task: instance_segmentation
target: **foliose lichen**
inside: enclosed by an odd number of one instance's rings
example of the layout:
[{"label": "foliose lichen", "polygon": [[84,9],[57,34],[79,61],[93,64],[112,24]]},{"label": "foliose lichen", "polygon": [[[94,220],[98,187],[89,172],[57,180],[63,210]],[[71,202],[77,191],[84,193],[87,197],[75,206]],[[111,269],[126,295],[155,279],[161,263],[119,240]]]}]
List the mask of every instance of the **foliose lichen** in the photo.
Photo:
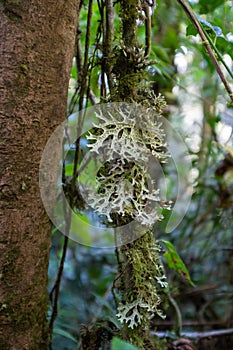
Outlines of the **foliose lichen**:
[{"label": "foliose lichen", "polygon": [[125,252],[128,259],[127,261],[131,268],[131,275],[129,283],[133,284],[134,288],[127,293],[127,302],[119,304],[117,316],[121,323],[126,323],[128,327],[133,329],[141,324],[145,326],[150,319],[155,315],[165,318],[163,311],[158,307],[161,303],[161,296],[162,292],[166,292],[168,285],[164,271],[164,269],[160,259],[160,247],[154,240],[153,234],[151,232],[147,232],[144,236],[135,241]]},{"label": "foliose lichen", "polygon": [[155,107],[145,107],[140,104],[122,103],[114,103],[97,108],[96,114],[100,124],[94,124],[95,133],[90,133],[87,138],[91,142],[89,146],[91,150],[100,160],[104,166],[99,170],[97,178],[97,190],[90,193],[88,200],[91,205],[99,214],[107,216],[109,222],[113,221],[112,216],[116,212],[123,217],[127,215],[144,225],[150,227],[157,221],[163,218],[158,208],[169,208],[171,205],[160,200],[159,191],[156,187],[156,182],[150,169],[151,161],[157,161],[164,164],[169,156],[166,149],[165,135],[160,118],[161,114],[160,110]]}]

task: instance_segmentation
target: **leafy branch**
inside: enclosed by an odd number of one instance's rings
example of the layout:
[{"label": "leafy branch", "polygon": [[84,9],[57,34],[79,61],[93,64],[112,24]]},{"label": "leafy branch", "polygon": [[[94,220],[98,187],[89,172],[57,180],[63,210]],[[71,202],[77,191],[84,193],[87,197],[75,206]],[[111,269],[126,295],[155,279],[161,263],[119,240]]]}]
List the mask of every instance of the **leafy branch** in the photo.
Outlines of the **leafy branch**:
[{"label": "leafy branch", "polygon": [[[219,57],[218,53],[216,50],[214,45],[211,40],[209,36],[203,28],[200,22],[196,16],[192,9],[186,0],[177,0],[178,2],[182,7],[187,15],[188,16],[195,27],[200,36],[203,43],[214,65],[219,76],[223,83],[228,94],[232,102],[233,102],[233,92],[229,84],[226,79],[218,61],[216,57],[215,52],[217,53],[218,59]],[[213,49],[213,45],[214,47],[214,52]],[[221,61],[223,61],[222,58]]]}]

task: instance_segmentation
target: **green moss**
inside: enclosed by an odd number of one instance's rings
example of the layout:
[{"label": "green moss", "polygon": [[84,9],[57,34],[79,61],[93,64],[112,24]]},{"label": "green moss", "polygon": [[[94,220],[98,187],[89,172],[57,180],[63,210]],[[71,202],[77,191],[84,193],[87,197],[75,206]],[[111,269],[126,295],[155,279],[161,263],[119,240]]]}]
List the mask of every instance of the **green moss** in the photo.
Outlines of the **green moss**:
[{"label": "green moss", "polygon": [[7,350],[11,350],[12,348],[9,344],[9,338],[7,334],[0,334],[0,343],[1,349]]},{"label": "green moss", "polygon": [[41,243],[40,247],[40,251],[43,252],[48,250],[48,247],[47,242],[42,242],[44,243]]},{"label": "green moss", "polygon": [[139,16],[140,1],[136,0],[120,0],[121,6],[121,10],[120,14],[122,21],[122,37],[126,46],[136,46],[137,40],[137,27],[136,22]]},{"label": "green moss", "polygon": [[30,85],[29,68],[29,64],[26,59],[19,65],[18,72],[18,74],[14,82],[14,88],[15,94],[19,97],[25,97],[28,93]]},{"label": "green moss", "polygon": [[124,299],[122,304],[118,308],[118,316],[121,322],[127,324],[130,329],[137,329],[138,327],[149,328],[150,320],[153,315],[158,315],[163,318],[165,317],[159,307],[161,303],[161,296],[166,290],[167,284],[159,254],[160,248],[154,240],[152,232],[148,232],[132,243],[128,244],[122,249],[124,254],[126,257],[126,262],[123,270],[130,269],[123,293]]},{"label": "green moss", "polygon": [[143,327],[137,327],[137,329],[134,329],[132,330],[125,326],[124,326],[122,330],[121,331],[121,337],[141,349],[149,350],[147,349],[149,348],[145,349],[145,345],[146,331],[141,328]]},{"label": "green moss", "polygon": [[11,283],[7,281],[9,280],[10,281],[12,277],[12,274],[15,274],[17,270],[18,273],[17,260],[20,255],[20,249],[16,245],[14,246],[13,246],[9,252],[8,251],[6,262],[3,264],[2,269],[2,274],[6,284]]},{"label": "green moss", "polygon": [[14,109],[15,105],[15,101],[12,99],[8,101],[6,105],[6,110],[10,113],[12,113]]},{"label": "green moss", "polygon": [[22,15],[21,15],[18,7],[14,6],[15,7],[11,6],[5,6],[5,10],[4,11],[6,15],[11,22],[17,23],[21,23],[22,21]]},{"label": "green moss", "polygon": [[26,10],[25,4],[24,2],[23,4],[21,0],[1,0],[1,4],[2,2],[4,6],[4,12],[10,21],[16,23],[21,23],[23,19],[23,14]]},{"label": "green moss", "polygon": [[[6,316],[10,322],[11,326],[15,331],[15,334],[25,332],[32,328],[38,327],[38,332],[33,332],[37,334],[34,340],[34,344],[38,344],[38,348],[33,349],[35,350],[46,349],[46,344],[48,344],[48,325],[45,323],[43,333],[44,334],[40,335],[41,331],[41,326],[46,318],[48,307],[48,298],[46,297],[39,299],[36,293],[29,292],[28,296],[19,298],[19,295],[11,290],[11,293],[9,292],[4,305],[4,312]],[[45,344],[43,348],[41,344]],[[36,308],[33,306],[36,305]]]},{"label": "green moss", "polygon": [[27,74],[29,70],[28,65],[29,64],[22,63],[20,66],[20,72],[25,75]]}]

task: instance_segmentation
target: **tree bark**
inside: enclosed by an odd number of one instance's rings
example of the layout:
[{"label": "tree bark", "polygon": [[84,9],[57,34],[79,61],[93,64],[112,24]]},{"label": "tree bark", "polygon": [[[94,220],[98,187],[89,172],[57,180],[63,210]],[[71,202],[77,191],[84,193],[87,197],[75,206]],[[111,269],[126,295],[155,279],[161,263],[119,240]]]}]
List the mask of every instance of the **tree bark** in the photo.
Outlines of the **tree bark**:
[{"label": "tree bark", "polygon": [[0,148],[2,161],[0,186],[2,213],[1,219],[0,248],[0,348],[6,350],[38,350],[47,349],[49,336],[46,318],[48,303],[46,287],[50,242],[50,221],[46,214],[41,201],[38,181],[39,165],[44,146],[57,125],[64,120],[66,112],[67,91],[74,46],[76,24],[79,5],[79,0],[0,0],[0,42],[1,64],[0,89],[1,103],[0,109],[1,121],[1,144]]}]

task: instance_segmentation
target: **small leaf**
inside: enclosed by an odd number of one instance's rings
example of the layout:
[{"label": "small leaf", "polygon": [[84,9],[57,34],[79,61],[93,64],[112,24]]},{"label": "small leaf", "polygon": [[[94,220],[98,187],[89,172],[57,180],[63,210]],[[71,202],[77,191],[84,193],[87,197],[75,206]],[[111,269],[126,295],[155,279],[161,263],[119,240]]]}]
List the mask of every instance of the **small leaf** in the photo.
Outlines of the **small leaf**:
[{"label": "small leaf", "polygon": [[192,23],[190,24],[186,27],[186,36],[191,36],[191,35],[195,36],[197,35],[197,31],[193,24]]},{"label": "small leaf", "polygon": [[170,61],[169,55],[166,49],[162,48],[161,47],[161,46],[154,44],[152,48],[153,52],[156,56],[156,57],[164,62],[165,62],[169,63]]},{"label": "small leaf", "polygon": [[195,286],[195,285],[191,279],[190,275],[186,266],[180,257],[175,248],[173,244],[170,242],[162,240],[159,241],[161,242],[166,246],[167,250],[164,254],[164,256],[167,262],[168,266],[176,271],[186,280],[193,286]]},{"label": "small leaf", "polygon": [[217,36],[221,36],[223,35],[222,33],[222,29],[220,27],[216,26],[214,26],[206,20],[199,16],[197,16],[198,19],[202,26],[206,31],[208,34],[215,37],[215,36],[219,37]]},{"label": "small leaf", "polygon": [[231,58],[233,55],[233,42],[228,41],[225,37],[221,36],[222,37],[218,37],[216,43],[218,49],[218,51],[219,49],[222,54],[228,54]]},{"label": "small leaf", "polygon": [[68,164],[66,164],[65,167],[65,172],[66,176],[72,176],[73,174],[73,172],[74,164],[72,163]]},{"label": "small leaf", "polygon": [[98,304],[98,305],[105,306],[108,310],[112,310],[113,312],[112,307],[109,301],[108,301],[103,297],[102,297],[96,293],[92,293],[93,296],[95,297]]},{"label": "small leaf", "polygon": [[77,80],[77,69],[75,64],[74,62],[71,70],[71,75],[70,73],[71,77],[71,78],[75,79],[76,82]]},{"label": "small leaf", "polygon": [[56,328],[56,326],[53,331],[53,332],[66,338],[70,340],[71,340],[77,344],[78,343],[77,339],[76,339],[68,332],[60,328]]},{"label": "small leaf", "polygon": [[[207,33],[211,36],[216,37],[222,37],[223,35],[222,30],[220,27],[216,26],[214,26],[210,23],[201,17],[199,16],[197,16],[198,20]],[[187,26],[186,31],[186,36],[190,36],[191,35],[195,36],[197,35],[197,31],[193,24],[191,24]]]},{"label": "small leaf", "polygon": [[125,341],[124,341],[117,337],[114,337],[111,344],[111,350],[139,350],[138,348],[131,344]]}]

